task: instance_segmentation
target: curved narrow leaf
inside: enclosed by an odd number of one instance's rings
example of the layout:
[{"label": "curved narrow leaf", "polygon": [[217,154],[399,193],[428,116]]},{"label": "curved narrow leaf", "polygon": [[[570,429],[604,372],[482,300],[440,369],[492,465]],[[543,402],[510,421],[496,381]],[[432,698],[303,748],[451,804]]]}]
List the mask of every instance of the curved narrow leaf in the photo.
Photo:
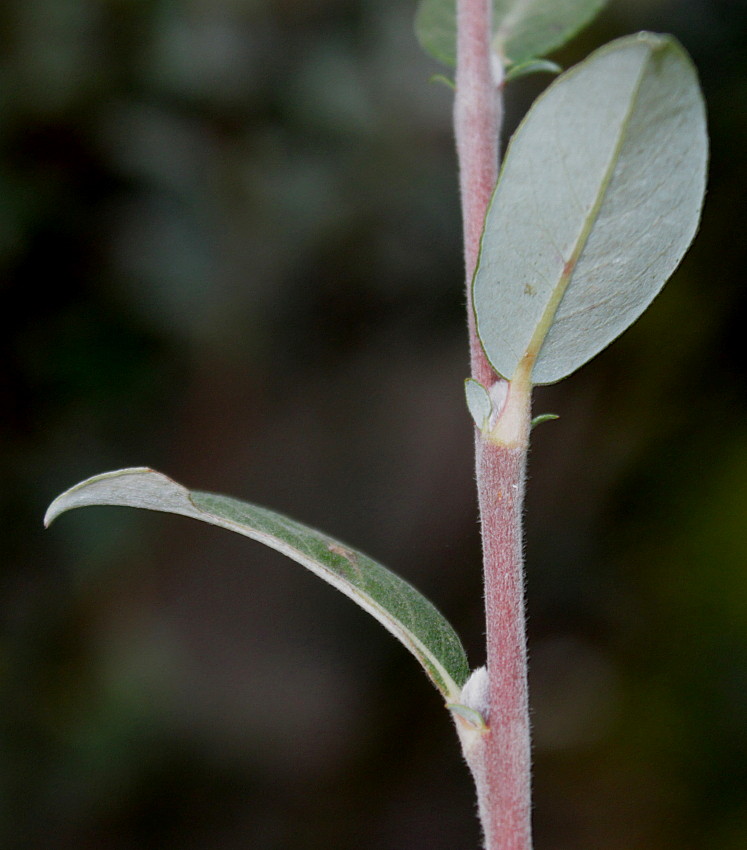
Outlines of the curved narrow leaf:
[{"label": "curved narrow leaf", "polygon": [[532,418],[530,425],[531,429],[533,429],[539,425],[549,421],[556,420],[560,417],[556,414],[547,413],[549,414],[541,414],[536,416]]},{"label": "curved narrow leaf", "polygon": [[534,363],[531,379],[536,385],[556,382],[584,364],[627,328],[648,306],[680,261],[697,230],[705,187],[707,152],[705,111],[695,71],[684,49],[671,37],[643,33],[611,43],[557,79],[535,103],[512,139],[486,219],[478,268],[472,285],[479,338],[493,367],[504,377],[512,378],[521,362]]},{"label": "curved narrow leaf", "polygon": [[[493,0],[493,47],[507,66],[519,65],[544,56],[566,43],[599,12],[607,0]],[[453,66],[456,60],[456,0],[421,0],[415,19],[416,34],[423,49],[440,61]]]},{"label": "curved narrow leaf", "polygon": [[311,528],[267,509],[220,495],[189,491],[163,474],[147,468],[132,468],[101,474],[85,480],[59,496],[51,504],[45,517],[45,525],[49,525],[59,514],[73,508],[91,505],[121,505],[179,514],[233,531],[263,543],[295,560],[348,596],[381,623],[413,653],[433,682],[448,701],[457,701],[462,686],[469,676],[468,664],[461,642],[450,625],[428,600],[404,580],[365,555]]}]

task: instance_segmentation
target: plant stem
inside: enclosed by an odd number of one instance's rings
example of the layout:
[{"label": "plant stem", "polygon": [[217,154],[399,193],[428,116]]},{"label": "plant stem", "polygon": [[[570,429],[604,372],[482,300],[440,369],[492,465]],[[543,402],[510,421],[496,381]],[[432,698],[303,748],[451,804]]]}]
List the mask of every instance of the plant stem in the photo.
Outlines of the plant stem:
[{"label": "plant stem", "polygon": [[472,307],[471,284],[479,254],[479,244],[487,208],[497,179],[500,125],[502,120],[501,83],[490,46],[492,5],[490,0],[457,0],[457,61],[454,118],[462,203],[472,376],[502,400],[492,431],[476,434],[476,459],[485,577],[488,682],[486,731],[468,758],[475,779],[486,850],[531,850],[531,772],[523,577],[522,516],[530,411],[529,363],[510,384],[495,375],[479,343]]},{"label": "plant stem", "polygon": [[482,780],[485,785],[482,817],[487,850],[529,850],[531,846],[531,762],[527,682],[527,665],[523,576],[522,521],[525,470],[529,427],[529,390],[512,381],[497,433],[479,436],[477,443],[477,474],[484,562],[487,638],[488,698],[488,732],[484,737]]},{"label": "plant stem", "polygon": [[502,114],[500,64],[493,61],[490,45],[491,21],[491,0],[457,0],[457,56],[454,119],[462,208],[472,377],[487,386],[496,379],[477,337],[472,307],[471,283],[477,263],[481,233],[485,216],[498,175],[499,136]]}]

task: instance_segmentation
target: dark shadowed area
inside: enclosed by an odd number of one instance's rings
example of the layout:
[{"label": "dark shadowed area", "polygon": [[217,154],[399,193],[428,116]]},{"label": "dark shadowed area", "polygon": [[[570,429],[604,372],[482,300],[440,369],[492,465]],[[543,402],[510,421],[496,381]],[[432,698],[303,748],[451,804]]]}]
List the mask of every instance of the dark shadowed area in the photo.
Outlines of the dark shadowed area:
[{"label": "dark shadowed area", "polygon": [[[421,54],[412,32],[412,0],[5,0],[0,9],[0,347],[0,541],[0,846],[14,850],[239,850],[471,850],[480,846],[470,780],[441,700],[410,656],[377,623],[295,564],[245,539],[180,518],[107,507],[73,512],[43,532],[40,519],[54,495],[87,475],[124,466],[150,465],[197,489],[222,492],[272,507],[341,538],[398,571],[431,597],[462,635],[474,667],[483,662],[481,580],[470,423],[461,388],[468,369],[450,89],[428,79],[441,69]],[[747,181],[747,10],[740,0],[612,0],[607,13],[556,57],[565,67],[613,37],[645,28],[677,34],[700,68],[713,133],[710,184],[700,236],[678,272],[644,318],[609,350],[564,383],[536,392],[536,411],[560,414],[533,435],[527,514],[528,582],[537,850],[742,850],[747,844],[747,373],[741,348],[747,312],[744,282]],[[508,93],[509,126],[513,127],[548,77],[519,80]]]}]

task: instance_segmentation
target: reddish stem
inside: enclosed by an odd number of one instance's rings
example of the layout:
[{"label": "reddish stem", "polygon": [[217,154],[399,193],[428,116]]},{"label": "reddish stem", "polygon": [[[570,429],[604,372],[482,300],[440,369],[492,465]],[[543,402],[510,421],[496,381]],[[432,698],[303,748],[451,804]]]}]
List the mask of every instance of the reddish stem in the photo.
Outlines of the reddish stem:
[{"label": "reddish stem", "polygon": [[[487,637],[488,697],[488,732],[484,738],[485,746],[483,776],[486,787],[483,816],[487,850],[529,850],[531,846],[531,762],[527,682],[527,665],[524,602],[522,538],[522,517],[526,455],[526,438],[507,444],[480,437],[477,444],[478,485],[484,558]],[[518,415],[523,415],[523,434],[528,433],[528,399],[526,395]]]},{"label": "reddish stem", "polygon": [[499,87],[502,81],[493,77],[496,73],[490,45],[491,21],[491,5],[489,0],[457,0],[457,55],[454,121],[460,181],[467,286],[468,314],[472,376],[486,386],[496,379],[477,337],[472,307],[471,281],[476,268],[483,222],[498,175],[499,139],[502,109]]},{"label": "reddish stem", "polygon": [[[509,385],[505,403],[490,433],[478,433],[476,443],[477,477],[482,531],[485,580],[488,674],[488,730],[469,761],[475,777],[487,850],[531,850],[530,803],[530,750],[523,578],[522,517],[525,466],[528,442],[530,385],[525,377]],[[471,300],[471,284],[478,259],[483,222],[498,173],[498,145],[501,116],[500,79],[496,79],[490,44],[492,3],[488,0],[457,0],[457,67],[454,117],[462,202],[472,376],[490,390],[499,380],[488,363],[477,336]]]}]

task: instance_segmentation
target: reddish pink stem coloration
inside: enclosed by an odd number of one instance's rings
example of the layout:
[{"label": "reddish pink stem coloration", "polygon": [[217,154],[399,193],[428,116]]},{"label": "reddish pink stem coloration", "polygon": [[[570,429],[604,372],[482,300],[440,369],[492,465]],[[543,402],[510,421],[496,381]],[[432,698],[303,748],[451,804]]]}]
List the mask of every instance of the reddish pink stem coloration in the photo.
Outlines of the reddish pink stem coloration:
[{"label": "reddish pink stem coloration", "polygon": [[[485,578],[488,671],[489,679],[487,731],[471,765],[475,777],[487,850],[531,850],[530,803],[530,750],[523,578],[522,519],[525,468],[529,426],[529,383],[523,380],[511,383],[501,417],[507,426],[477,436],[476,453]],[[501,114],[500,85],[490,47],[491,0],[457,0],[457,53],[455,126],[463,216],[472,376],[489,389],[499,380],[488,363],[477,336],[471,301],[471,283],[478,260],[480,238],[487,208],[497,179]]]},{"label": "reddish pink stem coloration", "polygon": [[480,439],[477,453],[478,481],[484,554],[489,690],[489,732],[485,735],[484,773],[487,799],[483,816],[487,850],[529,850],[531,846],[531,773],[523,578],[522,533],[522,514],[526,444],[507,446]]},{"label": "reddish pink stem coloration", "polygon": [[459,171],[463,224],[472,376],[486,386],[496,379],[477,338],[472,307],[471,281],[477,265],[482,227],[498,173],[499,139],[502,110],[499,88],[501,81],[494,78],[494,64],[490,47],[491,7],[489,0],[457,0],[457,57],[454,120]]}]

